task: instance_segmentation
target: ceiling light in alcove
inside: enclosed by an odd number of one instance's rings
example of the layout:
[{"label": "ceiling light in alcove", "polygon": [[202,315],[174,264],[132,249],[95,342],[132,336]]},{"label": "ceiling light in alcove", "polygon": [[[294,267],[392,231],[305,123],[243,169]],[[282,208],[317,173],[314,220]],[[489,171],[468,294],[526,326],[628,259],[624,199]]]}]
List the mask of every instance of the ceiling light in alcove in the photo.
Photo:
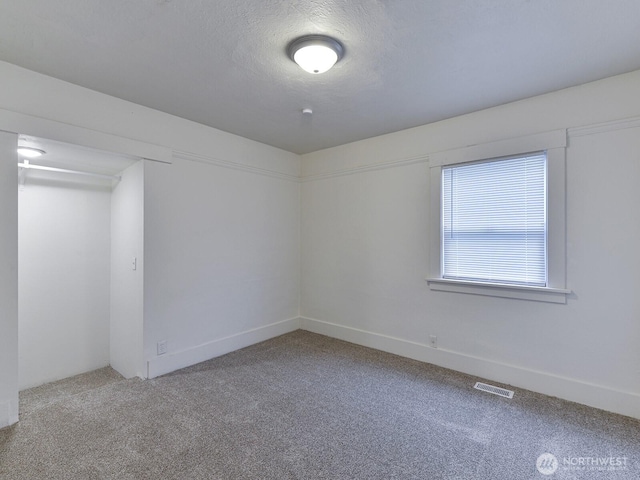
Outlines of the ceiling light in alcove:
[{"label": "ceiling light in alcove", "polygon": [[18,147],[17,151],[19,155],[29,158],[34,158],[39,157],[47,153],[43,150],[31,147]]},{"label": "ceiling light in alcove", "polygon": [[340,42],[330,37],[319,35],[308,35],[299,38],[290,43],[287,49],[289,57],[304,70],[313,74],[319,74],[328,71],[335,63],[341,59],[344,53],[344,48]]}]

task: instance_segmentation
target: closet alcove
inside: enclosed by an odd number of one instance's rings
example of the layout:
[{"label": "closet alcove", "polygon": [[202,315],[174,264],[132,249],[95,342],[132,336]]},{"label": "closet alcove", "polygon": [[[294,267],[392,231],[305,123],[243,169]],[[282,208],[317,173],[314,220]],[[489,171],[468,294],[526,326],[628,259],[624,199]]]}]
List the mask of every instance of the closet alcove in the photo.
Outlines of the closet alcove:
[{"label": "closet alcove", "polygon": [[37,148],[46,152],[42,157],[27,159],[19,155],[18,226],[19,389],[22,390],[110,365],[126,377],[140,375],[142,362],[143,256],[143,203],[144,165],[141,159],[20,134],[17,145]]}]

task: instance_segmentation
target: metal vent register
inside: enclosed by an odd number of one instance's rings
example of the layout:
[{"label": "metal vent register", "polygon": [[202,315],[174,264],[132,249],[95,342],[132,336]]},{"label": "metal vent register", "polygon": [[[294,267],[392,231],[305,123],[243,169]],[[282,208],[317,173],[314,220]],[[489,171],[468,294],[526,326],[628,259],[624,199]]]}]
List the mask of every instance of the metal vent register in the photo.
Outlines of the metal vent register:
[{"label": "metal vent register", "polygon": [[474,387],[476,389],[481,390],[486,392],[504,397],[509,399],[513,398],[514,392],[510,390],[505,389],[480,382],[477,382]]}]

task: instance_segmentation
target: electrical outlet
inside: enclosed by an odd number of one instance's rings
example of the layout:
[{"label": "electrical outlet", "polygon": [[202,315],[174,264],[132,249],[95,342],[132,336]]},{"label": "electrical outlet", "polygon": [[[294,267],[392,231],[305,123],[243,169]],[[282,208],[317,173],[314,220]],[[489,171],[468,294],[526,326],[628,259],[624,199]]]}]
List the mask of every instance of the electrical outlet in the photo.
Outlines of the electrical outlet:
[{"label": "electrical outlet", "polygon": [[157,343],[157,355],[162,355],[166,353],[167,353],[167,341],[165,340]]},{"label": "electrical outlet", "polygon": [[435,348],[437,348],[437,336],[433,335],[430,335],[429,337],[430,347]]}]

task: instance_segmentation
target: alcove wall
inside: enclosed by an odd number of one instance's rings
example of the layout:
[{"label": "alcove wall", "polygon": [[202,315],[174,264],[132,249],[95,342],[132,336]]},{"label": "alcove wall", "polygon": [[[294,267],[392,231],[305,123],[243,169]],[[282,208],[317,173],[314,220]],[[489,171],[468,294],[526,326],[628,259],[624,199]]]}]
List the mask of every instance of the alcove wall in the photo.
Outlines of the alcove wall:
[{"label": "alcove wall", "polygon": [[[56,160],[71,164],[75,172],[96,172],[117,173],[117,179],[84,175],[77,173],[28,169],[22,173],[18,194],[19,296],[19,386],[22,390],[110,365],[127,377],[142,375],[142,208],[143,170],[141,161],[52,141],[36,139],[39,145],[45,144],[47,153],[38,163],[57,166]],[[126,165],[124,171],[116,171]]]}]

